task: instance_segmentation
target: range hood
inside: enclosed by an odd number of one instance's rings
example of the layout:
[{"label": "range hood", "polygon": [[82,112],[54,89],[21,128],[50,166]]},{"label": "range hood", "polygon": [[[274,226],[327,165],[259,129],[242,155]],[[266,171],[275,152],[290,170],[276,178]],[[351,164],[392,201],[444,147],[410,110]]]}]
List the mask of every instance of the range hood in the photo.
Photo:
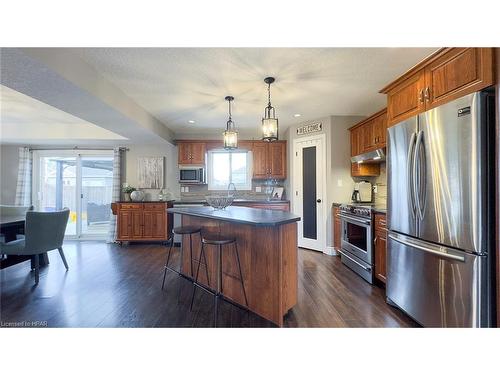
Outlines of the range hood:
[{"label": "range hood", "polygon": [[384,148],[380,148],[382,149],[379,149],[362,154],[351,157],[351,162],[354,163],[360,163],[365,162],[378,163],[384,161],[385,161],[386,157]]}]

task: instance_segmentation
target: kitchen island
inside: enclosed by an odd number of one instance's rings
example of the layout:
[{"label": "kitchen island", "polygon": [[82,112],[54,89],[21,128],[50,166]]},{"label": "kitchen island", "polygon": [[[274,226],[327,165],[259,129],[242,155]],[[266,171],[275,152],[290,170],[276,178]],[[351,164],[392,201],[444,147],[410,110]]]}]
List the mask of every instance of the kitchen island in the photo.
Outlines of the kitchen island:
[{"label": "kitchen island", "polygon": [[[183,208],[168,208],[169,213],[182,215],[182,226],[193,225],[202,227],[202,234],[218,234],[222,236],[236,238],[240,257],[244,283],[247,295],[249,310],[273,322],[279,326],[283,326],[283,316],[297,303],[297,222],[301,218],[288,212],[242,207],[228,207],[224,210],[215,210],[211,207],[187,207]],[[222,284],[224,297],[245,307],[245,300],[239,280],[235,277],[238,273],[237,262],[234,248],[228,246],[223,249],[222,264]],[[183,241],[183,262],[180,270],[184,276],[194,279],[202,243],[193,237],[193,260],[190,256],[189,241]],[[206,246],[209,280],[206,279],[204,265],[200,264],[199,283],[215,290],[217,277],[217,246]]]}]

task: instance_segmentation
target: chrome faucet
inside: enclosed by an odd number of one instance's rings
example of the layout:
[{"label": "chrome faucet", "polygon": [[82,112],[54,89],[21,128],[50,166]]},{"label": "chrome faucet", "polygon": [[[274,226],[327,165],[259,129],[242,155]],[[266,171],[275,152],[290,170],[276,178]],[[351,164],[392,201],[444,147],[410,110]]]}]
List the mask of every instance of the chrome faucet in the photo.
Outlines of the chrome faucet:
[{"label": "chrome faucet", "polygon": [[[231,186],[233,187],[233,191],[236,192],[237,190],[235,184],[231,182],[231,183],[228,184],[227,191],[227,196],[230,196],[230,190]],[[234,193],[233,196],[235,195]]]}]

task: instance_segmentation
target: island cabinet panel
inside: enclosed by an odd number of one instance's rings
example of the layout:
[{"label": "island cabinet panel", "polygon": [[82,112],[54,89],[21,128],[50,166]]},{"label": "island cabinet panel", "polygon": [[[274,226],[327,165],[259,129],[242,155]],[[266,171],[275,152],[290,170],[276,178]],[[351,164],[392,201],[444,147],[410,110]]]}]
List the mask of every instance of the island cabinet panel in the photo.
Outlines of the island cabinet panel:
[{"label": "island cabinet panel", "polygon": [[117,234],[116,241],[120,242],[141,241],[166,241],[169,239],[173,223],[173,218],[172,214],[167,214],[167,208],[173,207],[173,201],[167,202],[153,202],[131,203],[124,203],[120,202],[112,203],[112,210],[113,214],[117,215]]},{"label": "island cabinet panel", "polygon": [[[240,259],[245,289],[247,296],[249,309],[259,315],[273,322],[279,326],[283,326],[283,317],[297,302],[297,226],[296,222],[274,226],[259,226],[218,220],[186,215],[182,215],[182,224],[201,226],[204,234],[211,233],[236,238]],[[191,258],[189,250],[189,240],[186,236],[182,244],[184,255],[181,270],[183,274],[194,278],[199,265],[198,281],[213,290],[217,289],[217,272],[218,246],[206,246],[205,250],[207,265],[203,261],[199,263],[201,247],[201,242],[198,237],[194,237],[193,244],[193,257]],[[239,279],[235,245],[224,245],[222,249],[222,294],[227,298],[245,307],[245,300]],[[206,274],[208,270],[208,281]]]}]

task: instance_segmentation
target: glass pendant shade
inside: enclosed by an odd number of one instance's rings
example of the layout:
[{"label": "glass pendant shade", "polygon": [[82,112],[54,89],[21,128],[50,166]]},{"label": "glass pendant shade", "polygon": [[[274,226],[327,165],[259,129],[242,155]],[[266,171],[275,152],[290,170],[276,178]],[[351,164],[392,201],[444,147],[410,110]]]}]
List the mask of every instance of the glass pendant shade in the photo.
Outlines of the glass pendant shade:
[{"label": "glass pendant shade", "polygon": [[232,121],[231,114],[231,101],[235,99],[231,96],[229,96],[225,98],[229,103],[229,120],[228,120],[226,125],[226,129],[223,133],[224,149],[228,150],[237,149],[238,133],[235,128],[234,122]]},{"label": "glass pendant shade", "polygon": [[[262,139],[268,141],[274,141],[278,140],[278,119],[273,117],[263,118],[262,121]],[[266,111],[267,113],[267,109],[266,107]]]},{"label": "glass pendant shade", "polygon": [[270,89],[271,82],[272,84],[276,80],[272,77],[268,77],[264,80],[268,85],[268,105],[265,109],[264,117],[262,119],[262,139],[266,141],[270,141],[270,142],[278,140],[278,119],[276,118],[274,106],[273,108],[271,104]]}]

